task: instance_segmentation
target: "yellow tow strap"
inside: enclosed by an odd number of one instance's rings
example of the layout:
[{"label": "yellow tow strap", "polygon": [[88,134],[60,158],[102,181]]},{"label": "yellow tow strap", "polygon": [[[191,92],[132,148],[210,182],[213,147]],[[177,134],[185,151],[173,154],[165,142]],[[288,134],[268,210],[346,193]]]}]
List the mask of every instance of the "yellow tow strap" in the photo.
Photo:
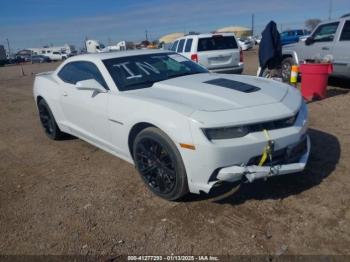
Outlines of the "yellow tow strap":
[{"label": "yellow tow strap", "polygon": [[259,166],[262,166],[266,161],[269,155],[271,155],[271,150],[270,143],[268,143],[272,140],[271,139],[267,130],[265,128],[263,131],[266,138],[268,142],[266,146],[264,148],[261,159],[260,158]]}]

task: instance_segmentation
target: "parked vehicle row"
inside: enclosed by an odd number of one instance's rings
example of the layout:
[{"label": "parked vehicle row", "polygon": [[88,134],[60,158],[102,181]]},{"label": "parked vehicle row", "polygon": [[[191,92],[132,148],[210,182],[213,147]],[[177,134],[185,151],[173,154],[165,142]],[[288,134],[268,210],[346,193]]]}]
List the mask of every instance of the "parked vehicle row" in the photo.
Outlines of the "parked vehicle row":
[{"label": "parked vehicle row", "polygon": [[51,62],[51,59],[49,57],[42,55],[35,55],[31,56],[30,60],[33,64],[36,63],[40,63]]},{"label": "parked vehicle row", "polygon": [[333,63],[333,76],[350,78],[350,16],[343,16],[342,18],[331,21],[324,22],[318,25],[304,42],[300,41],[300,42],[283,46],[282,53],[283,54],[282,71],[283,79],[287,81],[290,77],[290,69],[293,64],[299,64],[309,60],[331,60]]}]

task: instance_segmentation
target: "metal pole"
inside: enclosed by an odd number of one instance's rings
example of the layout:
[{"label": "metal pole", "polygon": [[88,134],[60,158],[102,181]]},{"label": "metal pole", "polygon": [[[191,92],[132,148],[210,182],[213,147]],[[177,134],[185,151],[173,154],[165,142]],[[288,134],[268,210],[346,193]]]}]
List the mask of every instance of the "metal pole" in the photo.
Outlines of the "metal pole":
[{"label": "metal pole", "polygon": [[8,38],[6,40],[7,42],[8,48],[8,52],[9,58],[11,56],[11,52],[10,45]]},{"label": "metal pole", "polygon": [[252,36],[254,36],[254,12],[252,15],[252,25],[251,26]]},{"label": "metal pole", "polygon": [[333,5],[333,0],[330,0],[329,3],[329,13],[328,20],[331,20],[332,16],[332,11],[333,7],[332,9]]}]

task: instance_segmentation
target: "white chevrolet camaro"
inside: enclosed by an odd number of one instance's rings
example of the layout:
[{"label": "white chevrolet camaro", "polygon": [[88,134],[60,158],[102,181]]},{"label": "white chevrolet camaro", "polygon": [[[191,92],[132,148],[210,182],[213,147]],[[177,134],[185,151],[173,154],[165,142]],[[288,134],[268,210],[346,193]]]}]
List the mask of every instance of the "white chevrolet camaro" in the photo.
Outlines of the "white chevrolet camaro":
[{"label": "white chevrolet camaro", "polygon": [[209,192],[214,185],[223,181],[233,182],[243,180],[251,182],[257,179],[303,171],[310,153],[310,143],[307,134],[307,107],[297,89],[277,81],[249,76],[216,74],[209,72],[199,65],[176,53],[156,50],[118,52],[80,55],[68,59],[52,72],[37,74],[34,84],[34,95],[42,125],[47,135],[56,140],[64,138],[68,134],[78,137],[110,153],[135,165],[148,188],[157,195],[169,200],[175,200],[190,192],[194,193]]}]

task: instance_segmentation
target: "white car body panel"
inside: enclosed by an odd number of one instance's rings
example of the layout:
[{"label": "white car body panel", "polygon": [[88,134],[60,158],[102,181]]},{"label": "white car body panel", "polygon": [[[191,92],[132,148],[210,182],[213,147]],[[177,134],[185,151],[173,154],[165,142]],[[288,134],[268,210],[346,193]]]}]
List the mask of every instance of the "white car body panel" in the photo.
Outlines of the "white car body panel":
[{"label": "white car body panel", "polygon": [[[128,142],[130,131],[138,123],[148,123],[157,127],[167,134],[179,150],[186,169],[189,189],[192,193],[208,192],[217,181],[209,181],[214,171],[220,168],[246,164],[250,158],[260,155],[266,145],[266,138],[262,132],[251,133],[241,138],[236,138],[210,141],[203,133],[202,128],[223,127],[257,123],[290,117],[298,113],[297,119],[293,126],[269,131],[271,138],[275,141],[276,149],[284,148],[299,142],[306,135],[307,127],[307,108],[300,95],[299,91],[292,87],[276,81],[248,76],[208,74],[201,74],[179,77],[155,83],[152,87],[129,91],[120,92],[103,64],[102,60],[111,58],[142,54],[157,53],[169,53],[169,51],[149,50],[145,51],[130,51],[114,53],[92,54],[77,56],[68,59],[55,71],[36,75],[34,86],[34,96],[36,100],[40,97],[45,99],[51,110],[60,129],[64,132],[72,134],[100,148],[133,164]],[[72,61],[91,61],[97,66],[109,88],[107,92],[94,95],[92,91],[84,90],[77,90],[73,85],[63,82],[57,75],[63,66]],[[219,78],[229,79],[257,86],[261,89],[256,92],[246,93],[218,86],[209,85],[202,82]],[[195,151],[180,147],[180,143],[195,145]],[[299,169],[293,171],[301,171],[305,166],[299,165]],[[233,179],[234,171],[227,180]]]}]

